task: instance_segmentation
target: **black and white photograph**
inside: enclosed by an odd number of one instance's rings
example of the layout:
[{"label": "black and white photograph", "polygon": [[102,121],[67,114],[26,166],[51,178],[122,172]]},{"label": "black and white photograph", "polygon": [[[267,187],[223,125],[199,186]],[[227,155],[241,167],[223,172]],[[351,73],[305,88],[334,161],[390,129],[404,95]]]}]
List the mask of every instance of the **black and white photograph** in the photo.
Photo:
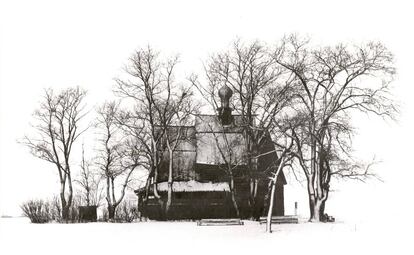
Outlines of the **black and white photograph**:
[{"label": "black and white photograph", "polygon": [[0,254],[8,254],[259,254],[413,254],[412,238],[414,206],[414,178],[412,148],[414,141],[414,60],[413,5],[408,1],[348,1],[186,0],[135,0],[103,1],[1,0],[0,5]]}]

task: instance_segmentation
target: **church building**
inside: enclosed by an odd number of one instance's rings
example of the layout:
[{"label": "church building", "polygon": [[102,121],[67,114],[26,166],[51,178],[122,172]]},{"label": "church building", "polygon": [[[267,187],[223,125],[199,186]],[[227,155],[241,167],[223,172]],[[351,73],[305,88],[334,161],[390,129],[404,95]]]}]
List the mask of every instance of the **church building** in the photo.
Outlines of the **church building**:
[{"label": "church building", "polygon": [[[258,218],[267,214],[269,199],[269,177],[277,158],[274,147],[269,135],[259,153],[264,155],[254,162],[258,165],[253,169],[249,169],[247,162],[247,138],[242,123],[242,116],[232,114],[232,110],[229,106],[229,102],[232,92],[229,87],[223,86],[219,91],[221,105],[217,115],[197,115],[193,125],[180,127],[174,126],[168,128],[167,132],[174,134],[182,131],[180,140],[173,154],[173,167],[172,202],[167,218],[173,220],[186,219],[237,218],[234,202],[236,200],[240,218]],[[135,191],[138,197],[139,204],[138,208],[142,216],[158,220],[165,219],[161,204],[154,194],[154,186],[165,205],[167,198],[168,185],[169,159],[168,152],[164,152],[160,166],[156,185],[151,184],[149,191],[144,188]],[[284,216],[284,186],[286,182],[283,172],[281,172],[276,183],[276,188],[273,215],[278,216]]]}]

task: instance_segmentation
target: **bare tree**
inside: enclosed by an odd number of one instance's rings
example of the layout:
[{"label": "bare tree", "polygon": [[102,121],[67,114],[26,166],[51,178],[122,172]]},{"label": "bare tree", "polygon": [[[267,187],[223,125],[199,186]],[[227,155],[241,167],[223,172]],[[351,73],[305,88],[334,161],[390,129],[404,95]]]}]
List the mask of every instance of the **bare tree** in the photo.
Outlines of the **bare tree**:
[{"label": "bare tree", "polygon": [[[276,185],[279,177],[284,168],[291,165],[294,155],[295,150],[293,139],[285,133],[292,132],[292,129],[281,128],[280,119],[276,125],[278,127],[276,136],[274,133],[274,142],[276,150],[281,151],[278,154],[278,159],[269,166],[270,170],[270,180],[269,187],[270,185],[269,203],[267,215],[266,226],[266,231],[271,234],[272,231],[271,226],[272,222],[272,218],[274,203],[274,198],[276,190]],[[289,119],[286,120],[290,121]]]},{"label": "bare tree", "polygon": [[[117,85],[115,93],[134,102],[134,108],[122,114],[119,122],[124,130],[134,137],[142,146],[144,153],[144,161],[143,165],[149,172],[146,187],[147,196],[151,185],[153,186],[154,195],[159,201],[161,206],[164,207],[163,202],[157,188],[159,169],[163,157],[162,140],[166,131],[166,127],[171,123],[175,110],[170,110],[175,108],[173,101],[176,96],[182,100],[188,96],[184,93],[175,96],[173,89],[174,74],[176,66],[178,62],[178,57],[169,58],[164,61],[160,60],[159,53],[149,47],[145,49],[140,49],[134,53],[125,69],[126,73],[128,77],[124,79],[116,79]],[[171,179],[169,184],[173,185]]]},{"label": "bare tree", "polygon": [[[121,203],[125,195],[126,188],[131,180],[131,176],[134,170],[140,165],[141,153],[140,144],[129,137],[122,134],[117,122],[118,103],[112,102],[108,102],[98,109],[98,117],[97,122],[102,131],[100,141],[102,147],[98,151],[96,162],[106,182],[106,199],[109,219],[114,220],[117,206]],[[117,191],[116,187],[118,182],[122,183],[119,191],[120,193],[117,198]]]},{"label": "bare tree", "polygon": [[[190,124],[192,115],[196,112],[195,105],[192,101],[191,87],[186,88],[181,88],[181,91],[176,95],[168,92],[169,96],[163,101],[164,107],[157,107],[160,118],[161,129],[164,130],[163,141],[162,145],[165,145],[168,152],[168,183],[167,200],[165,206],[165,214],[168,219],[168,213],[172,202],[173,188],[173,173],[175,152],[181,143],[189,139],[188,135],[184,129]],[[171,86],[169,85],[166,87],[171,91]],[[168,107],[164,105],[168,103]]]},{"label": "bare tree", "polygon": [[[235,212],[237,217],[240,217],[240,212],[237,200],[237,192],[235,186],[234,173],[241,165],[245,164],[245,155],[241,155],[240,150],[238,150],[243,143],[241,137],[234,137],[235,133],[229,134],[225,132],[225,127],[219,124],[221,131],[215,132],[212,126],[209,124],[210,129],[212,134],[214,138],[215,144],[221,158],[218,161],[219,168],[223,170],[226,174],[228,181],[231,198]],[[221,123],[221,121],[217,119],[217,123]],[[233,138],[229,137],[229,136],[233,135]]]},{"label": "bare tree", "polygon": [[34,156],[47,161],[55,165],[58,173],[60,184],[60,199],[62,211],[62,219],[66,222],[69,218],[69,210],[72,204],[73,194],[72,179],[71,162],[70,158],[74,144],[78,138],[86,129],[80,129],[79,125],[80,121],[85,115],[83,102],[86,92],[78,87],[74,88],[69,88],[57,93],[50,89],[46,90],[44,98],[39,107],[34,113],[36,123],[33,127],[37,134],[33,136],[25,136],[23,142],[30,150]]},{"label": "bare tree", "polygon": [[273,209],[274,203],[274,199],[276,188],[277,179],[280,173],[285,166],[286,160],[287,160],[285,156],[283,154],[287,151],[284,151],[278,163],[278,166],[276,172],[275,171],[270,179],[270,183],[271,187],[269,202],[269,206],[267,214],[266,223],[266,230],[269,234],[270,233],[272,232],[271,228],[272,220]]},{"label": "bare tree", "polygon": [[79,178],[73,180],[80,186],[81,190],[82,198],[87,206],[94,205],[98,207],[102,199],[102,195],[100,185],[101,178],[96,170],[94,172],[92,163],[88,160],[85,159],[84,147],[82,144],[82,158],[80,166],[81,169]]},{"label": "bare tree", "polygon": [[351,47],[341,44],[332,47],[312,48],[308,40],[304,40],[293,35],[283,39],[281,45],[275,50],[273,59],[294,77],[295,91],[294,97],[296,101],[295,109],[296,123],[300,123],[299,128],[295,129],[291,136],[295,143],[298,150],[295,156],[306,176],[310,210],[310,221],[319,221],[323,220],[325,204],[328,198],[330,187],[331,177],[358,179],[363,180],[372,175],[370,169],[355,161],[351,154],[352,148],[350,144],[354,129],[350,122],[352,114],[359,112],[393,118],[398,111],[390,93],[390,83],[395,72],[393,65],[393,55],[380,43],[368,43],[359,47]]},{"label": "bare tree", "polygon": [[234,110],[241,118],[241,125],[246,138],[247,163],[250,179],[250,197],[249,202],[251,209],[251,216],[253,216],[255,209],[258,180],[253,173],[257,172],[259,158],[263,147],[266,143],[269,136],[269,131],[274,128],[274,123],[273,119],[288,105],[291,100],[292,77],[278,65],[271,55],[271,50],[261,43],[257,41],[250,44],[244,44],[237,40],[231,49],[222,53],[213,55],[207,62],[205,70],[207,79],[207,84],[201,84],[195,75],[190,79],[200,92],[215,109],[219,109],[219,105],[217,101],[218,90],[223,86],[229,86],[235,95],[232,105]]}]

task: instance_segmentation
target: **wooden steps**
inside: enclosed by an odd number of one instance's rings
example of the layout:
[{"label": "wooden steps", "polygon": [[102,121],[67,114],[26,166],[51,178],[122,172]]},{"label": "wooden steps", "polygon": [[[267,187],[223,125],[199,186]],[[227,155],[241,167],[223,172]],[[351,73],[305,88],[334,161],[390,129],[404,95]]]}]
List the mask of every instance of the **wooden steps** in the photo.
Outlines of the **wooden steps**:
[{"label": "wooden steps", "polygon": [[[298,217],[293,215],[289,215],[285,216],[272,216],[272,221],[271,219],[272,224],[298,224]],[[267,221],[267,217],[260,217],[260,224],[265,224]]]},{"label": "wooden steps", "polygon": [[197,221],[197,226],[224,226],[239,225],[243,225],[244,223],[239,219],[204,219]]},{"label": "wooden steps", "polygon": [[[197,225],[200,226],[223,226],[240,225],[244,225],[243,221],[239,219],[203,219],[198,221],[197,220]],[[298,218],[297,216],[292,215],[289,215],[285,216],[272,216],[272,224],[297,224],[299,223]],[[259,222],[260,224],[264,224],[268,221],[266,217],[260,217]]]}]

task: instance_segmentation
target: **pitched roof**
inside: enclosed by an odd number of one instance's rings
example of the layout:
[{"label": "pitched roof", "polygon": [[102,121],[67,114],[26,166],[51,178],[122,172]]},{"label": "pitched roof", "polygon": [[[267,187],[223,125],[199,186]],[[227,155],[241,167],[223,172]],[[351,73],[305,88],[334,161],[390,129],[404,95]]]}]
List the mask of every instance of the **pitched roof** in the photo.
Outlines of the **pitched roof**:
[{"label": "pitched roof", "polygon": [[[172,187],[174,192],[185,192],[206,191],[230,191],[229,184],[226,182],[200,182],[192,180],[188,181],[181,181],[173,182],[173,186]],[[162,182],[157,185],[158,190],[161,191],[168,191],[168,183],[166,182]]]},{"label": "pitched roof", "polygon": [[245,165],[246,151],[246,142],[242,132],[241,121],[241,116],[233,116],[233,121],[231,125],[223,126],[219,123],[219,118],[215,115],[198,115],[195,120],[196,142],[197,146],[196,161],[197,164],[209,164],[216,165],[225,163],[225,160],[231,160],[232,164],[237,165]]},{"label": "pitched roof", "polygon": [[[223,126],[219,123],[219,118],[215,115],[197,115],[195,119],[194,126],[171,127],[166,131],[173,137],[180,137],[178,145],[176,149],[173,153],[173,175],[174,181],[183,181],[194,180],[204,182],[215,179],[217,181],[224,179],[218,175],[217,171],[207,171],[211,174],[201,174],[206,171],[205,169],[216,168],[220,168],[220,171],[224,171],[222,165],[231,158],[231,164],[238,167],[233,170],[242,169],[247,165],[246,156],[246,139],[243,133],[241,116],[237,115],[233,116],[233,120],[231,125]],[[166,181],[168,177],[169,154],[165,151],[159,174],[159,182]],[[277,156],[276,153],[270,153],[259,158],[259,171],[265,171]],[[273,142],[267,141],[262,148],[262,152],[266,152],[274,150]],[[182,132],[182,136],[177,136],[178,132]]]}]

